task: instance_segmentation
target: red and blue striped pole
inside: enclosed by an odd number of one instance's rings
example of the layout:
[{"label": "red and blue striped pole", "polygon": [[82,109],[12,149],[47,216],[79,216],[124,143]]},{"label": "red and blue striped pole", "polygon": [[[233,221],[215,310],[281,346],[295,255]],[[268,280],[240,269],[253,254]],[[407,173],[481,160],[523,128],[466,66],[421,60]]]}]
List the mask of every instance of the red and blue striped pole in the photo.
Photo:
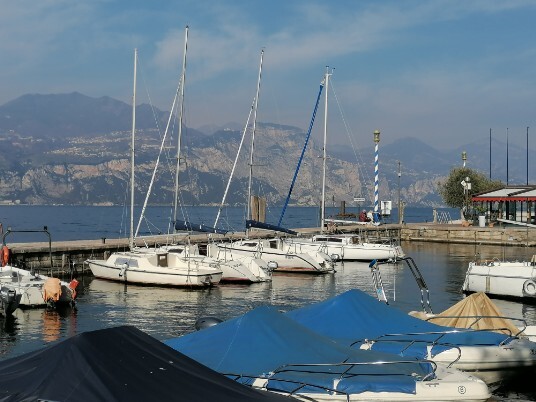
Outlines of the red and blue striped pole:
[{"label": "red and blue striped pole", "polygon": [[378,146],[380,139],[380,131],[375,129],[374,133],[375,151],[374,170],[375,174],[374,193],[374,222],[379,222],[379,157]]}]

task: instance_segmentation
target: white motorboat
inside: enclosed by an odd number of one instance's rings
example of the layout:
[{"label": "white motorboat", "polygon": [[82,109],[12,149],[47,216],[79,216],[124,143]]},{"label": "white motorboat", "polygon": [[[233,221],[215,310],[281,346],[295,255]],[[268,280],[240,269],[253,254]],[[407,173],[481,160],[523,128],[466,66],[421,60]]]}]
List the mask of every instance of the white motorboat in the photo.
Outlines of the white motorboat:
[{"label": "white motorboat", "polygon": [[470,261],[464,282],[462,286],[462,291],[466,293],[481,292],[500,297],[530,299],[536,298],[536,255],[533,255],[530,261],[501,261],[497,259],[489,260]]},{"label": "white motorboat", "polygon": [[180,337],[167,340],[164,343],[228,377],[256,388],[289,395],[300,400],[330,402],[341,401],[486,401],[490,396],[489,389],[483,381],[454,369],[425,360],[407,359],[392,354],[361,350],[345,347],[298,324],[273,308],[264,306],[237,317]]},{"label": "white motorboat", "polygon": [[319,250],[335,258],[342,260],[365,261],[369,262],[373,260],[382,261],[397,261],[405,256],[401,246],[388,243],[379,243],[363,242],[360,236],[355,234],[322,234],[315,235],[310,238],[286,238],[285,241],[288,245],[292,245],[298,252],[312,251]]},{"label": "white motorboat", "polygon": [[467,372],[480,378],[493,388],[504,383],[525,375],[532,376],[536,368],[536,343],[507,334],[501,334],[484,330],[480,331],[447,327],[420,320],[377,300],[361,291],[354,289],[326,301],[286,313],[301,324],[344,345],[364,349],[394,353],[407,358],[414,357],[423,358]]},{"label": "white motorboat", "polygon": [[206,287],[214,285],[220,282],[222,275],[222,271],[219,262],[208,262],[200,258],[184,258],[176,253],[169,252],[163,249],[134,249],[126,252],[115,252],[106,260],[89,259],[86,261],[94,276],[98,278],[136,284],[147,284],[165,286],[188,287]]},{"label": "white motorboat", "polygon": [[272,272],[277,266],[276,262],[269,264],[264,260],[255,256],[247,255],[236,253],[231,249],[227,248],[225,243],[216,243],[214,242],[207,245],[207,255],[221,262],[222,272],[223,270],[222,282],[251,283],[266,282],[272,280]]},{"label": "white motorboat", "polygon": [[75,302],[76,296],[76,289],[78,285],[78,281],[74,279],[69,283],[56,278],[50,277],[19,268],[9,265],[0,268],[0,285],[4,288],[14,290],[19,300],[18,304],[20,308],[29,307],[55,307],[59,305],[71,305]]},{"label": "white motorboat", "polygon": [[334,263],[330,256],[321,251],[305,252],[296,252],[280,238],[270,238],[268,239],[249,239],[236,241],[220,246],[231,252],[238,255],[243,255],[255,257],[258,256],[269,264],[272,262],[278,264],[273,273],[281,272],[292,273],[317,274],[335,273]]}]

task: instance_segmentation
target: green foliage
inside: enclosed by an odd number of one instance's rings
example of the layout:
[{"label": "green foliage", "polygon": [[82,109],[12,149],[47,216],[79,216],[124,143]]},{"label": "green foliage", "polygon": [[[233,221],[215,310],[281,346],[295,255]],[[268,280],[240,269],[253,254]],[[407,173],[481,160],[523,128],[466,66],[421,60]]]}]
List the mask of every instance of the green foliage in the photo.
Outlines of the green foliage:
[{"label": "green foliage", "polygon": [[484,175],[472,169],[466,168],[453,168],[450,173],[445,182],[438,183],[438,189],[441,196],[446,205],[455,208],[462,208],[465,203],[465,199],[464,188],[461,183],[466,177],[470,177],[471,186],[470,195],[493,190],[505,186],[500,180],[491,180]]}]

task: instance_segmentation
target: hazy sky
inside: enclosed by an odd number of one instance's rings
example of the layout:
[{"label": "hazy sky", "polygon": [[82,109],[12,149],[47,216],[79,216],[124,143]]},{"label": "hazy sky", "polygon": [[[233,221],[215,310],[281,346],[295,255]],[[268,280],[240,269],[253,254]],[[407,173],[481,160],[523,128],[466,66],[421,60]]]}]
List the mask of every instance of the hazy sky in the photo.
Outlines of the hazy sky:
[{"label": "hazy sky", "polygon": [[[139,48],[138,100],[168,111],[176,90],[181,67],[185,26],[189,25],[185,124],[191,127],[232,122],[245,123],[255,92],[261,48],[265,49],[258,121],[308,127],[321,79],[327,66],[334,67],[329,113],[330,141],[342,144],[347,139],[340,110],[355,141],[372,145],[372,130],[380,128],[385,144],[401,137],[412,136],[438,146],[449,148],[487,138],[492,127],[494,138],[505,141],[508,126],[510,144],[525,144],[527,125],[536,129],[534,121],[536,100],[536,45],[535,38],[536,0],[395,0],[391,1],[345,0],[322,1],[312,0],[204,0],[123,0],[0,0],[0,105],[26,93],[41,94],[79,92],[93,97],[108,96],[131,103],[133,48]],[[319,113],[315,130],[321,130],[323,113]]]}]

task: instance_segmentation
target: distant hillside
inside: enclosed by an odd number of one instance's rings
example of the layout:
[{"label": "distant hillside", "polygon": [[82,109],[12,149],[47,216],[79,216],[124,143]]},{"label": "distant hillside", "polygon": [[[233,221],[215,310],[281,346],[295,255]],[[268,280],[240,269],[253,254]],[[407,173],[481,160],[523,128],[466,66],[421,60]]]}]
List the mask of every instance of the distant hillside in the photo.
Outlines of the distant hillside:
[{"label": "distant hillside", "polygon": [[[108,97],[94,98],[83,95],[77,92],[67,94],[45,95],[34,94],[22,96],[1,106],[0,107],[0,130],[13,130],[23,135],[60,138],[99,134],[115,131],[123,130],[131,125],[132,117],[132,107],[120,101]],[[155,118],[150,106],[145,103],[136,107],[136,126],[141,129],[147,129],[155,127]],[[154,111],[161,126],[166,121],[168,113],[155,109]]]},{"label": "distant hillside", "polygon": [[[93,98],[77,93],[58,95],[26,95],[0,106],[0,149],[4,150],[0,163],[0,202],[86,204],[124,204],[130,173],[129,163],[131,106],[108,97]],[[397,202],[399,190],[401,199],[409,206],[441,206],[442,202],[437,192],[438,182],[447,176],[452,167],[461,165],[461,151],[468,151],[468,166],[489,174],[489,141],[484,138],[448,151],[437,149],[414,138],[404,138],[389,144],[380,144],[380,199]],[[183,149],[181,153],[181,192],[183,204],[193,205],[216,205],[220,203],[241,140],[242,130],[225,127],[208,134],[186,127],[183,131]],[[254,168],[254,191],[266,197],[269,205],[281,205],[286,197],[306,136],[305,130],[296,127],[258,122],[259,134],[256,138]],[[354,151],[348,146],[328,145],[327,198],[329,203],[343,201],[355,206],[354,197],[365,197],[364,207],[372,205],[374,180],[373,149],[372,145]],[[137,106],[136,178],[136,198],[141,203],[147,191],[161,144],[161,133],[157,131],[153,112],[147,104]],[[319,205],[321,189],[321,145],[311,139],[290,202],[299,205]],[[162,155],[150,203],[166,204],[171,202],[176,161],[176,138],[170,138],[165,146],[166,154]],[[227,201],[231,205],[244,205],[247,193],[249,140],[248,136],[239,159]],[[510,146],[510,183],[524,183],[526,178],[526,150]],[[492,175],[494,179],[506,180],[505,144],[495,140],[492,144]],[[167,121],[168,112],[155,110],[161,131]],[[531,151],[530,158],[535,161],[535,152]],[[399,165],[401,170],[400,182],[398,175]]]}]

